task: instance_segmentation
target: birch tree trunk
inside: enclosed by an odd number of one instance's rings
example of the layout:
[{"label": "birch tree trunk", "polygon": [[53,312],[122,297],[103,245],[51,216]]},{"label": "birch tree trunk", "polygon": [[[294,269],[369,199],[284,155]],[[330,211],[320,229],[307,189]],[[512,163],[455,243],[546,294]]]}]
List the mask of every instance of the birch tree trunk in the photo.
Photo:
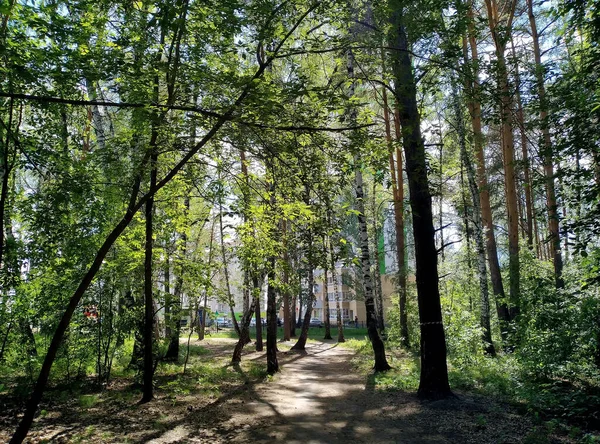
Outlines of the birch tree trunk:
[{"label": "birch tree trunk", "polygon": [[467,171],[467,178],[473,207],[472,218],[477,255],[477,266],[479,278],[480,294],[480,325],[482,329],[482,337],[485,353],[495,357],[495,350],[492,339],[491,331],[489,297],[485,253],[485,248],[483,238],[483,234],[479,193],[477,186],[474,169],[467,151],[466,142],[465,127],[462,109],[459,99],[458,93],[454,84],[453,87],[453,96],[454,113],[456,117],[456,125],[458,133],[461,159]]}]

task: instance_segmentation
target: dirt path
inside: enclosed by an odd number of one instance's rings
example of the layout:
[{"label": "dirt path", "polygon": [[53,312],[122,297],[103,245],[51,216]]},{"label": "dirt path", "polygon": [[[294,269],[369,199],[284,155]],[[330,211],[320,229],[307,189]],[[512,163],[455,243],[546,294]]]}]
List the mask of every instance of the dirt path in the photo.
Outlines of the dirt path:
[{"label": "dirt path", "polygon": [[307,354],[286,353],[281,358],[285,363],[280,374],[270,381],[252,386],[248,384],[239,392],[187,417],[186,421],[150,442],[154,444],[174,442],[212,442],[353,443],[521,443],[532,430],[532,425],[524,418],[508,411],[505,406],[486,400],[463,396],[454,400],[425,403],[419,402],[413,394],[375,391],[362,375],[350,371],[353,352],[331,343],[313,343],[307,345]]}]

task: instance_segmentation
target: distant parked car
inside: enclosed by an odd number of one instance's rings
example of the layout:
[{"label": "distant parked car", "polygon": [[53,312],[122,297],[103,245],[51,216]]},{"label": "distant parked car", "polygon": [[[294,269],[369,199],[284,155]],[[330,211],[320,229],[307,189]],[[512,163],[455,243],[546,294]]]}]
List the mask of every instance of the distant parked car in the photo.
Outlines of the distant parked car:
[{"label": "distant parked car", "polygon": [[318,319],[311,319],[309,325],[311,327],[316,327],[320,328],[323,327],[322,321]]},{"label": "distant parked car", "polygon": [[254,318],[252,318],[250,322],[250,326],[253,327],[257,326],[256,325],[256,319]]},{"label": "distant parked car", "polygon": [[217,326],[222,328],[224,327],[228,327],[229,321],[226,319],[221,317],[216,319]]}]

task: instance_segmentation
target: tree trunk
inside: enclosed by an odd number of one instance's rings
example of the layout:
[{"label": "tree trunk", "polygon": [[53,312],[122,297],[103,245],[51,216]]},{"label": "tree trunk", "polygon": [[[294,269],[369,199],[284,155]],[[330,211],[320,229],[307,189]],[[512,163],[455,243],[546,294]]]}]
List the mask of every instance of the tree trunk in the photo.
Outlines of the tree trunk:
[{"label": "tree trunk", "polygon": [[[153,227],[154,197],[151,197],[146,204],[145,211],[146,220],[145,235],[145,253],[144,276],[144,360],[143,389],[143,394],[141,402],[144,403],[153,399],[153,377],[154,367],[153,344],[154,314],[153,289]],[[151,159],[150,190],[156,186],[157,176],[157,153],[155,145],[157,135],[153,135],[154,143],[151,143],[152,149]]]},{"label": "tree trunk", "polygon": [[517,111],[516,116],[519,126],[521,142],[522,157],[525,199],[526,221],[526,234],[528,247],[533,250],[533,210],[531,190],[532,186],[530,171],[530,166],[528,150],[527,136],[525,130],[525,123],[522,103],[520,91],[521,84],[520,80],[519,69],[514,46],[514,43],[511,37],[511,48],[515,66],[515,95],[517,106]]},{"label": "tree trunk", "polygon": [[[181,263],[175,285],[173,299],[174,304],[172,312],[172,319],[174,319],[174,328],[171,335],[169,344],[165,359],[174,360],[179,360],[179,355],[180,343],[179,339],[181,335],[181,318],[182,298],[187,247],[187,233],[185,228],[181,234],[180,259]],[[184,199],[184,217],[187,219],[189,212],[190,201],[188,195]],[[191,324],[189,328],[194,328]]]},{"label": "tree trunk", "polygon": [[[405,248],[404,225],[404,181],[402,163],[402,153],[398,146],[395,150],[396,154],[396,164],[394,161],[394,151],[391,134],[390,115],[387,97],[387,89],[383,89],[384,116],[386,139],[388,145],[389,155],[389,164],[392,183],[396,238],[398,274],[399,312],[400,322],[401,344],[406,348],[410,347],[406,304],[407,292],[406,255]],[[401,134],[398,116],[398,112],[393,115],[395,132],[396,143],[399,144],[401,140]],[[384,56],[381,57],[385,60]]]},{"label": "tree trunk", "polygon": [[275,257],[271,257],[269,261],[270,263],[270,267],[268,276],[267,297],[267,370],[268,375],[272,375],[279,371],[279,366],[277,356],[277,318],[275,282]]},{"label": "tree trunk", "polygon": [[340,302],[340,298],[338,290],[338,281],[336,268],[335,259],[333,251],[333,246],[330,240],[329,244],[330,262],[330,268],[331,270],[334,289],[334,293],[336,302],[336,315],[338,335],[338,342],[341,343],[345,342],[342,316]]},{"label": "tree trunk", "polygon": [[242,316],[240,328],[241,330],[241,334],[235,347],[232,357],[232,363],[237,363],[241,362],[242,351],[244,347],[247,343],[244,338],[249,337],[249,327],[253,314],[255,310],[257,299],[253,297],[247,309]]},{"label": "tree trunk", "polygon": [[549,127],[548,110],[544,81],[544,68],[541,61],[541,52],[539,44],[539,35],[538,35],[532,0],[527,0],[528,13],[534,49],[534,56],[536,68],[536,80],[538,92],[540,110],[539,114],[543,138],[544,170],[546,181],[546,188],[548,215],[548,225],[551,256],[553,261],[556,287],[560,288],[564,286],[562,275],[563,262],[562,258],[559,229],[559,222],[554,178],[553,151]]},{"label": "tree trunk", "polygon": [[[332,339],[331,333],[330,316],[330,307],[328,295],[328,269],[326,264],[324,267],[324,286],[323,299],[324,303],[325,331],[324,339],[329,340],[327,339]],[[324,245],[326,245],[326,242],[324,238]]]},{"label": "tree trunk", "polygon": [[224,230],[222,214],[223,209],[222,208],[221,195],[219,201],[219,222],[220,238],[221,250],[223,265],[223,269],[226,285],[226,289],[230,314],[232,318],[233,325],[238,337],[241,337],[241,331],[238,324],[235,314],[234,308],[235,302],[232,295],[231,290],[229,279],[229,275],[228,264],[225,245],[224,242]]},{"label": "tree trunk", "polygon": [[514,16],[514,2],[510,7],[508,20],[504,24],[499,15],[496,2],[491,0],[485,0],[490,30],[494,41],[497,63],[498,84],[500,97],[500,108],[502,140],[502,148],[505,183],[506,206],[508,223],[510,294],[509,298],[510,302],[509,310],[510,320],[514,319],[519,313],[520,272],[519,255],[519,218],[517,204],[516,181],[514,151],[514,142],[511,107],[511,97],[507,67],[505,56],[506,42],[512,31],[512,20]]},{"label": "tree trunk", "polygon": [[303,321],[300,335],[296,343],[291,349],[304,351],[307,339],[309,326],[315,300],[314,289],[314,269],[313,246],[313,239],[311,229],[309,229],[308,234],[307,250],[308,274],[307,284],[308,288],[308,299],[306,302],[306,310]]},{"label": "tree trunk", "polygon": [[[468,13],[469,17],[468,28],[472,60],[472,84],[467,81],[467,89],[470,93],[470,99],[468,105],[471,116],[471,121],[473,132],[473,140],[477,165],[477,174],[481,208],[482,222],[486,238],[486,247],[492,285],[500,327],[502,339],[505,345],[508,339],[508,329],[510,318],[508,307],[505,301],[505,295],[498,257],[490,200],[485,161],[481,117],[480,89],[478,66],[478,54],[472,5],[470,3]],[[466,42],[462,42],[466,66],[468,61]]]},{"label": "tree trunk", "polygon": [[377,219],[378,220],[376,197],[376,182],[373,181],[372,212],[373,224],[373,249],[374,265],[373,269],[374,285],[374,297],[376,305],[377,321],[378,330],[382,335],[385,329],[383,299],[381,279],[379,250],[378,239],[379,239],[378,232],[379,232]]},{"label": "tree trunk", "polygon": [[[368,335],[373,349],[375,363],[374,370],[378,372],[390,369],[385,353],[385,349],[383,341],[379,335],[371,271],[371,263],[369,249],[368,228],[366,219],[364,199],[363,180],[361,168],[361,161],[359,154],[354,154],[355,176],[356,209],[358,213],[359,246],[361,251],[360,255],[361,271],[363,283]],[[351,49],[347,51],[347,65],[348,77],[351,82],[349,88],[348,96],[352,99],[355,95],[355,88],[354,55]],[[350,122],[355,125],[357,118],[357,109],[353,107],[350,112]],[[353,148],[358,153],[358,147]]]},{"label": "tree trunk", "polygon": [[254,277],[253,278],[254,291],[259,293],[253,296],[256,300],[255,308],[256,330],[256,336],[255,351],[263,351],[263,337],[261,313],[261,287],[259,287],[259,283],[258,278]]},{"label": "tree trunk", "polygon": [[477,261],[479,278],[480,294],[480,325],[482,329],[482,337],[485,353],[495,357],[495,350],[492,339],[491,330],[488,286],[485,253],[481,215],[479,192],[476,181],[475,174],[470,158],[467,152],[466,142],[465,127],[463,116],[463,111],[460,102],[456,86],[453,84],[453,92],[454,111],[456,118],[456,127],[458,132],[461,160],[467,171],[467,177],[473,206],[472,219],[474,230],[474,235],[477,253]]},{"label": "tree trunk", "polygon": [[284,245],[283,258],[283,271],[282,269],[284,289],[283,300],[283,341],[289,341],[291,337],[290,306],[289,277],[288,265],[289,263],[289,258],[287,246],[287,225],[286,220],[282,220],[282,226],[283,236],[286,241],[286,245]]},{"label": "tree trunk", "polygon": [[416,277],[421,335],[421,372],[418,393],[419,397],[439,399],[451,395],[447,371],[445,334],[443,326],[440,297],[438,285],[437,254],[435,244],[435,234],[433,225],[432,204],[427,175],[424,143],[421,135],[419,115],[417,105],[415,80],[409,56],[409,48],[401,10],[392,12],[395,35],[391,46],[399,50],[392,52],[396,99],[398,104],[409,186],[412,212],[416,263]]}]

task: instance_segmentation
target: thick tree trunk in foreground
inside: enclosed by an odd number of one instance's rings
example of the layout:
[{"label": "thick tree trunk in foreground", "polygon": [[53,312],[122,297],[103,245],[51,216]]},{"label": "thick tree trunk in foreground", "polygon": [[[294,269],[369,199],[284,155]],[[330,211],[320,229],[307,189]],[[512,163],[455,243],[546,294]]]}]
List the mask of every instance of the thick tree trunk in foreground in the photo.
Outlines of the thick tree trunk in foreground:
[{"label": "thick tree trunk in foreground", "polygon": [[534,55],[536,70],[536,80],[538,92],[540,110],[539,114],[544,145],[543,149],[544,157],[544,170],[546,181],[546,195],[548,214],[548,219],[549,239],[551,255],[554,264],[555,282],[557,288],[564,287],[564,282],[562,276],[563,261],[561,251],[559,228],[559,223],[554,177],[553,152],[549,126],[548,111],[548,107],[544,82],[544,69],[541,60],[541,52],[539,44],[539,36],[537,30],[536,20],[534,15],[532,0],[527,0],[528,13],[534,49]]},{"label": "thick tree trunk in foreground", "polygon": [[421,134],[419,116],[416,97],[416,86],[408,51],[409,47],[405,30],[402,20],[402,10],[393,11],[394,38],[391,45],[399,50],[392,52],[396,94],[402,132],[412,211],[416,262],[416,277],[421,335],[421,372],[418,393],[420,397],[438,399],[451,395],[448,379],[445,336],[442,320],[441,304],[438,284],[437,255],[432,210],[432,203],[427,175],[424,144]]},{"label": "thick tree trunk in foreground", "polygon": [[[508,327],[510,320],[510,314],[506,303],[503,282],[499,264],[496,240],[494,230],[485,162],[481,116],[480,87],[478,72],[478,53],[475,30],[473,9],[471,5],[468,10],[469,18],[468,28],[473,68],[471,72],[472,82],[467,82],[467,90],[470,96],[468,106],[471,117],[471,121],[473,132],[473,140],[477,165],[477,173],[483,228],[485,232],[487,254],[493,293],[495,298],[497,313],[499,320],[502,339],[505,345],[508,339]],[[466,42],[463,42],[463,48],[466,66],[468,60]]]},{"label": "thick tree trunk in foreground", "polygon": [[490,317],[489,297],[485,254],[479,194],[475,177],[475,173],[469,156],[467,151],[466,142],[465,125],[463,117],[463,112],[455,85],[453,88],[453,98],[456,123],[459,139],[460,153],[462,161],[467,171],[467,178],[473,206],[472,217],[477,256],[477,260],[480,290],[480,325],[482,329],[482,337],[485,353],[495,357],[495,350],[492,339]]}]

